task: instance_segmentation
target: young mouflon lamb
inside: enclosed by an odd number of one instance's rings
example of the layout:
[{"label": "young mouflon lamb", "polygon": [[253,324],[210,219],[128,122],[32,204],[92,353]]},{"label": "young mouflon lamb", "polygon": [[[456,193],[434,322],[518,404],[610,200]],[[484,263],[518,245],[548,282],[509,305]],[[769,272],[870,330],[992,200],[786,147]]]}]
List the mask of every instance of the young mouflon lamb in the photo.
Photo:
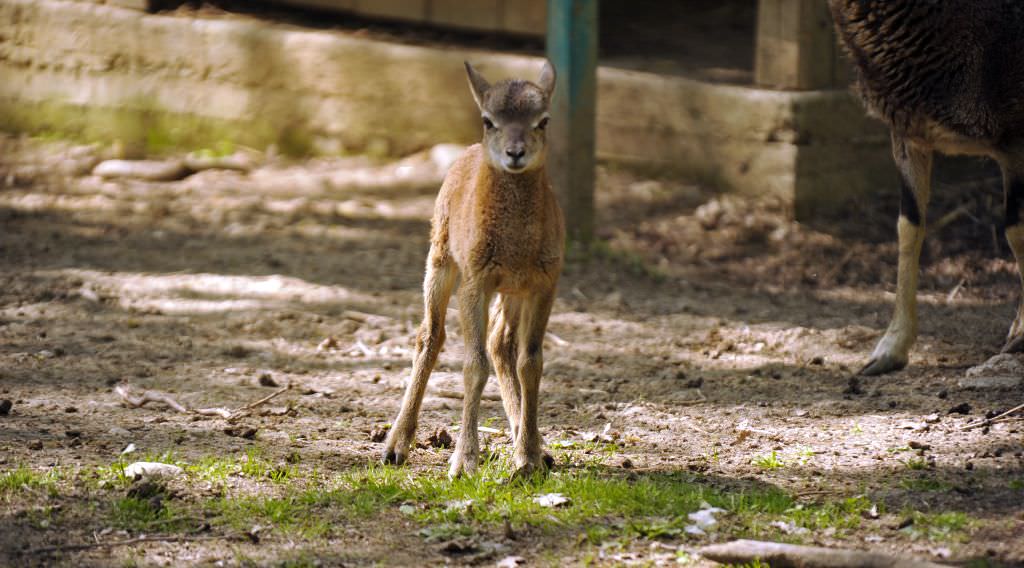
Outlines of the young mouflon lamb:
[{"label": "young mouflon lamb", "polygon": [[463,419],[448,473],[453,477],[476,470],[479,459],[477,420],[480,400],[489,373],[488,354],[495,367],[514,445],[513,458],[517,477],[547,470],[552,458],[544,453],[538,426],[539,389],[543,364],[543,342],[563,261],[565,233],[562,213],[548,179],[545,166],[548,110],[555,83],[555,70],[546,62],[537,82],[507,80],[491,84],[467,63],[466,68],[472,93],[481,113],[482,143],[471,146],[450,168],[436,201],[424,285],[424,316],[417,338],[412,374],[398,415],[386,441],[383,461],[394,464],[403,464],[414,445],[418,415],[425,388],[445,338],[445,318],[448,301],[457,280],[460,324],[465,343]]},{"label": "young mouflon lamb", "polygon": [[[933,153],[983,155],[995,159],[1001,167],[1005,194],[1005,235],[1016,258],[1024,287],[1024,94],[1024,0],[829,0],[837,32],[857,71],[859,92],[870,112],[890,125],[894,159],[901,175],[901,201],[898,228],[899,252],[896,307],[891,323],[861,373],[875,375],[904,368],[917,334],[916,294],[920,252],[925,234],[926,209],[929,200]],[[1008,352],[1024,351],[1024,302],[1023,298],[1002,350]]]}]

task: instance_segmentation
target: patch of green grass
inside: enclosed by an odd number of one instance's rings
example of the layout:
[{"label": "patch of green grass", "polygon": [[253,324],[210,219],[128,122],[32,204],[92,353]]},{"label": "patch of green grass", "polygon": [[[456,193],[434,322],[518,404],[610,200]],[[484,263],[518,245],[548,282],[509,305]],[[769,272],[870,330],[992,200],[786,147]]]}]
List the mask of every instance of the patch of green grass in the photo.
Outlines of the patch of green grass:
[{"label": "patch of green grass", "polygon": [[857,528],[860,524],[863,514],[868,511],[874,506],[868,498],[862,495],[811,506],[799,505],[786,511],[786,516],[795,523],[800,526],[811,530],[834,529],[838,531]]},{"label": "patch of green grass", "polygon": [[1018,479],[1014,479],[1010,481],[1008,485],[1010,489],[1017,490],[1024,490],[1024,478],[1020,478]]},{"label": "patch of green grass", "polygon": [[4,472],[0,475],[0,495],[22,491],[26,489],[41,488],[51,488],[55,481],[53,470],[49,472],[41,472],[30,469],[24,466],[20,466],[15,469]]},{"label": "patch of green grass", "polygon": [[952,485],[946,482],[937,479],[926,477],[920,477],[918,478],[909,478],[900,480],[901,487],[910,491],[921,492],[930,492],[947,491],[951,489]]},{"label": "patch of green grass", "polygon": [[918,511],[913,511],[908,515],[912,523],[902,530],[914,539],[924,538],[933,541],[947,541],[964,542],[968,540],[970,530],[976,522],[964,512],[952,511],[933,513],[926,513]]},{"label": "patch of green grass", "polygon": [[776,451],[773,450],[768,454],[755,457],[751,462],[754,466],[767,470],[771,470],[783,468],[785,465],[784,461],[778,456]]},{"label": "patch of green grass", "polygon": [[172,510],[156,500],[132,497],[124,497],[114,501],[111,512],[111,521],[115,526],[131,530],[148,530],[159,524],[162,530],[173,530],[178,528],[179,523],[173,514]]},{"label": "patch of green grass", "polygon": [[281,483],[294,476],[295,468],[292,466],[279,466],[272,463],[263,457],[261,452],[255,448],[251,448],[247,450],[246,458],[240,463],[240,471],[242,474],[255,479],[269,479],[277,483]]},{"label": "patch of green grass", "polygon": [[254,525],[273,526],[275,530],[288,534],[295,534],[305,538],[317,538],[327,535],[330,531],[329,519],[323,513],[325,502],[321,503],[309,497],[310,492],[294,492],[282,497],[246,496],[229,498],[223,497],[209,501],[207,505],[207,517],[238,530],[249,531]]},{"label": "patch of green grass", "polygon": [[[674,534],[686,523],[686,514],[696,510],[705,502],[740,515],[767,514],[779,515],[794,505],[791,498],[776,490],[720,492],[686,474],[674,473],[656,474],[632,479],[613,475],[595,468],[578,471],[556,471],[548,476],[515,483],[506,483],[508,467],[500,459],[483,464],[477,474],[449,481],[440,475],[414,475],[405,470],[372,465],[338,478],[339,489],[332,497],[347,500],[349,506],[367,512],[403,503],[417,503],[418,507],[405,509],[416,519],[431,526],[443,523],[497,525],[506,521],[516,525],[547,527],[570,525],[587,526],[598,520],[606,527],[609,519],[629,519],[622,526],[623,532],[649,537]],[[548,493],[560,493],[572,500],[567,506],[551,508],[537,504],[533,498]],[[603,528],[586,531],[588,539],[601,540],[608,535]]]},{"label": "patch of green grass", "polygon": [[195,476],[203,481],[216,482],[222,482],[226,481],[228,477],[240,471],[238,460],[219,456],[205,456],[195,463],[184,466],[185,471]]},{"label": "patch of green grass", "polygon": [[928,462],[925,458],[921,457],[912,457],[903,461],[903,462],[907,469],[914,470],[925,470],[928,466]]}]

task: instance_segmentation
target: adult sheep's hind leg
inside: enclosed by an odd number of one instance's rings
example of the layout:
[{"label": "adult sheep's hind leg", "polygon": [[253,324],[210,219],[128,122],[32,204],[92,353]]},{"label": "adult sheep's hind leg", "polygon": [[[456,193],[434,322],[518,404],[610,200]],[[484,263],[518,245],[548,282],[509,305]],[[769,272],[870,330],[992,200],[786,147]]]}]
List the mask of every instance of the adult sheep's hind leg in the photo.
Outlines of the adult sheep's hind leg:
[{"label": "adult sheep's hind leg", "polygon": [[1022,286],[1022,294],[1015,319],[1012,324],[1008,333],[1006,341],[1002,349],[1004,353],[1024,351],[1024,148],[1009,159],[1003,161],[1002,165],[1005,197],[1005,236],[1014,254],[1017,264]]},{"label": "adult sheep's hind leg", "polygon": [[897,293],[895,311],[885,334],[876,346],[869,361],[861,371],[862,375],[878,375],[902,369],[908,364],[909,351],[917,338],[918,328],[916,295],[917,291],[920,254],[924,239],[926,211],[930,193],[932,150],[904,139],[894,133],[892,138],[893,154],[901,176],[901,201],[898,225],[899,252],[897,282]]},{"label": "adult sheep's hind leg", "polygon": [[413,446],[420,408],[428,381],[445,340],[445,318],[447,307],[456,278],[457,272],[450,260],[433,260],[446,255],[436,255],[432,248],[424,284],[424,317],[418,332],[411,379],[406,389],[400,411],[388,435],[382,457],[384,462],[399,465],[405,462]]}]

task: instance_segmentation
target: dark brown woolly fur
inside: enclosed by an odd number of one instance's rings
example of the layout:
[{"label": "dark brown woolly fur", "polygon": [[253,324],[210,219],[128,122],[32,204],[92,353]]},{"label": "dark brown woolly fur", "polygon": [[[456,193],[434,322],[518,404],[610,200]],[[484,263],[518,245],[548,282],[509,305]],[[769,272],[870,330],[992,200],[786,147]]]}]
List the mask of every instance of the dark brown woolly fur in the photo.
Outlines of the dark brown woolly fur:
[{"label": "dark brown woolly fur", "polygon": [[857,70],[860,93],[870,110],[899,131],[911,130],[916,119],[926,118],[961,136],[984,140],[996,148],[1015,141],[1024,126],[1024,0],[829,0],[839,35]]}]

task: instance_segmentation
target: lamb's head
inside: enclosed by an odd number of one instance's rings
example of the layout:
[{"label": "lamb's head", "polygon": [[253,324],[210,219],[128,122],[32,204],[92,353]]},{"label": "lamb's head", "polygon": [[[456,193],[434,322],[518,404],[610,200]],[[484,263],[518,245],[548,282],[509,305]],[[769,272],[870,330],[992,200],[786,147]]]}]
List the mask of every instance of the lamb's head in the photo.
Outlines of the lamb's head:
[{"label": "lamb's head", "polygon": [[546,60],[537,83],[523,80],[504,80],[491,85],[467,62],[466,68],[472,93],[480,110],[483,127],[483,143],[489,163],[494,167],[515,174],[536,169],[544,165],[546,153],[546,129],[549,119],[549,106],[555,84],[555,70]]}]

